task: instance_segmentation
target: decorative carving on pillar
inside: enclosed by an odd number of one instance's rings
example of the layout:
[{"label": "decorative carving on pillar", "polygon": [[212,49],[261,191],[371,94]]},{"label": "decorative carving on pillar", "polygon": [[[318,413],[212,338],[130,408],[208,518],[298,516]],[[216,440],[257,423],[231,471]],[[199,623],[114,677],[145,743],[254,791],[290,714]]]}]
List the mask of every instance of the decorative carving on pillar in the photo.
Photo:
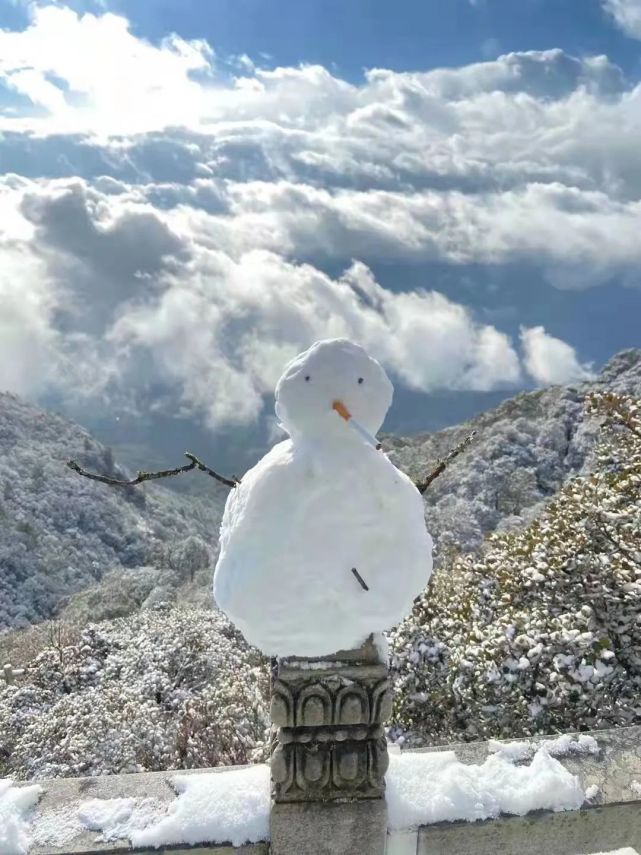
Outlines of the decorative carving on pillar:
[{"label": "decorative carving on pillar", "polygon": [[272,726],[272,745],[271,768],[274,799],[278,802],[381,798],[384,794],[384,776],[388,766],[387,747],[383,724],[391,714],[392,697],[386,666],[380,663],[374,646],[369,641],[364,647],[354,651],[341,651],[333,657],[312,660],[292,658],[276,660],[273,667],[271,712]]}]

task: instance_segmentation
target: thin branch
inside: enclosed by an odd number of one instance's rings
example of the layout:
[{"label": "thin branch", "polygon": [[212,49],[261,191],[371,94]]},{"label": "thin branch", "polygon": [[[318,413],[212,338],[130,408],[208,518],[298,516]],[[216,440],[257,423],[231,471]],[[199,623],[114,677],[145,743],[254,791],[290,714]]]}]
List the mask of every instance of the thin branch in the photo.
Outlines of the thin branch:
[{"label": "thin branch", "polygon": [[448,465],[467,449],[474,439],[478,431],[474,430],[460,443],[455,447],[440,461],[436,467],[426,478],[415,481],[416,487],[422,495],[435,479],[444,472]]},{"label": "thin branch", "polygon": [[194,455],[187,451],[185,455],[191,462],[181,467],[154,472],[138,471],[136,477],[130,480],[118,479],[85,470],[72,460],[67,462],[66,466],[83,477],[113,486],[127,487],[134,486],[146,481],[156,480],[181,474],[196,469],[204,472],[226,486],[233,488],[241,482],[238,478],[229,479],[222,476],[207,466]]},{"label": "thin branch", "polygon": [[639,563],[627,548],[622,545],[607,529],[606,524],[603,520],[600,520],[598,524],[598,531],[608,539],[613,546],[625,556],[630,563],[636,566],[641,566]]},{"label": "thin branch", "polygon": [[366,591],[369,591],[369,588],[362,577],[359,573],[356,568],[351,568],[351,571],[354,575],[363,589]]}]

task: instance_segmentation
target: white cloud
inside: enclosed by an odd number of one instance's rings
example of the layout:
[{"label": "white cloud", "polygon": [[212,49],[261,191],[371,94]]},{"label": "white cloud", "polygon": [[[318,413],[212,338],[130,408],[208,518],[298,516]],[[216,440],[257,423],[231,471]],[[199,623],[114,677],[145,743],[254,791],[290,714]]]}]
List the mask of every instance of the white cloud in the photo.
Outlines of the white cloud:
[{"label": "white cloud", "polygon": [[[509,337],[494,327],[477,321],[469,310],[434,291],[393,292],[383,287],[364,264],[353,262],[342,276],[332,277],[310,264],[296,263],[273,251],[235,247],[233,239],[207,241],[187,222],[154,210],[132,192],[109,196],[78,182],[22,182],[10,188],[16,214],[13,243],[28,264],[15,264],[7,280],[23,315],[8,314],[14,335],[5,339],[5,364],[23,366],[8,385],[17,392],[38,393],[32,382],[45,383],[67,397],[115,398],[124,407],[153,393],[161,406],[195,414],[211,426],[255,420],[288,359],[320,337],[347,336],[362,343],[408,386],[425,391],[441,388],[486,390],[520,381],[520,363]],[[11,221],[5,201],[5,221]]]},{"label": "white cloud", "polygon": [[636,39],[641,39],[641,0],[603,0],[603,7],[614,19],[617,25],[629,36]]},{"label": "white cloud", "polygon": [[193,72],[207,73],[211,68],[212,54],[205,42],[184,40],[171,35],[157,48],[130,33],[127,20],[114,14],[78,14],[67,7],[50,6],[32,6],[32,22],[23,32],[0,31],[0,79],[13,89],[50,113],[51,126],[59,130],[75,130],[81,115],[85,125],[99,132],[140,131],[165,125],[168,113],[172,122],[189,124],[197,117],[201,87],[188,76]]},{"label": "white cloud", "polygon": [[580,363],[574,348],[565,342],[547,333],[542,325],[537,327],[521,329],[521,340],[525,356],[524,360],[526,369],[529,374],[539,385],[562,384],[570,383],[589,379],[593,376],[590,365]]},{"label": "white cloud", "polygon": [[[531,265],[559,288],[585,288],[615,278],[638,285],[641,214],[641,86],[627,85],[620,70],[604,57],[574,58],[558,50],[508,54],[490,62],[412,73],[371,69],[357,86],[318,66],[264,70],[242,55],[222,63],[206,43],[172,36],[155,45],[133,34],[125,18],[112,14],[80,14],[62,6],[33,6],[31,25],[18,32],[0,31],[0,84],[12,94],[0,117],[2,167],[18,172],[0,185],[1,299],[8,308],[0,335],[0,383],[33,396],[52,383],[52,365],[62,393],[87,395],[132,407],[141,402],[197,413],[211,425],[255,419],[285,360],[319,336],[346,335],[361,341],[409,386],[418,389],[488,389],[521,382],[521,367],[512,341],[500,328],[481,323],[473,311],[443,295],[427,277],[414,292],[398,293],[378,282],[370,270],[378,263],[442,265],[456,278],[463,266]],[[568,345],[536,327],[522,334],[527,368],[538,383],[586,370]],[[514,279],[514,303],[522,283]]]},{"label": "white cloud", "polygon": [[0,273],[0,390],[36,397],[53,382],[60,367],[59,336],[54,327],[52,314],[55,304],[55,299],[43,265],[24,247],[0,247],[2,266]]},{"label": "white cloud", "polygon": [[[638,265],[641,185],[641,86],[628,87],[619,69],[602,56],[577,59],[557,50],[515,53],[460,68],[403,74],[374,68],[360,85],[349,84],[319,66],[265,70],[244,62],[243,76],[231,80],[218,73],[212,49],[205,43],[171,36],[155,46],[133,35],[125,18],[110,14],[78,14],[64,7],[35,7],[32,22],[23,32],[0,32],[0,77],[38,105],[35,115],[0,110],[0,128],[10,132],[3,151],[9,169],[42,169],[45,174],[111,174],[124,180],[148,183],[149,202],[157,206],[184,203],[220,212],[216,222],[204,220],[204,227],[235,241],[239,251],[261,247],[303,258],[308,252],[339,259],[405,254],[452,263],[502,264],[523,260],[541,265],[549,281],[560,287],[589,287],[619,276],[635,281],[627,272]],[[209,199],[204,183],[198,198],[194,178],[211,179]]]}]

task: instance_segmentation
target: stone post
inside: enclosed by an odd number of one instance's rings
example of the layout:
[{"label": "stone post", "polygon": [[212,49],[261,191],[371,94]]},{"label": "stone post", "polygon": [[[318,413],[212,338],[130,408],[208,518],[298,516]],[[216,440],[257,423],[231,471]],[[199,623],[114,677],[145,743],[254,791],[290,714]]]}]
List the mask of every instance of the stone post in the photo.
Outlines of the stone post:
[{"label": "stone post", "polygon": [[362,648],[315,659],[293,657],[274,661],[272,675],[272,749],[271,753],[272,799],[271,835],[273,855],[365,855],[384,855],[386,834],[385,773],[389,764],[383,724],[391,714],[391,695],[387,667],[381,663],[371,638]]}]

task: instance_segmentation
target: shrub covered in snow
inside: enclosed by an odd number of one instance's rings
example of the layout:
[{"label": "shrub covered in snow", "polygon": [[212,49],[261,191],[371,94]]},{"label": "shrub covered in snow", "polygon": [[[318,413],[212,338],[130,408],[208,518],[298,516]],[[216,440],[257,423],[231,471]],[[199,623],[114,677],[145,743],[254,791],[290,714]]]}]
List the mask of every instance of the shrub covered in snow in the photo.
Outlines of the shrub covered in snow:
[{"label": "shrub covered in snow", "polygon": [[154,484],[116,489],[76,476],[64,464],[72,456],[85,467],[118,478],[128,477],[116,464],[110,451],[90,436],[86,430],[58,416],[40,410],[9,394],[0,393],[0,632],[9,627],[24,626],[51,616],[68,596],[105,581],[109,586],[111,573],[121,574],[122,583],[113,611],[109,613],[113,596],[97,596],[89,609],[92,620],[130,612],[140,607],[139,594],[175,599],[177,588],[197,581],[207,586],[216,547],[215,529],[228,491],[212,482],[207,500],[175,493]]},{"label": "shrub covered in snow", "polygon": [[86,628],[75,643],[48,647],[28,667],[26,676],[7,688],[0,683],[0,777],[31,778],[84,775],[234,764],[263,759],[268,729],[268,681],[265,663],[220,613],[189,608],[158,608]]},{"label": "shrub covered in snow", "polygon": [[395,732],[416,743],[504,736],[629,724],[641,721],[641,404],[632,398],[609,393],[593,394],[588,397],[588,412],[603,419],[601,435],[592,459],[591,473],[568,482],[535,522],[518,532],[492,535],[482,555],[458,557],[439,571],[411,615],[395,632],[392,646],[397,696]]}]

